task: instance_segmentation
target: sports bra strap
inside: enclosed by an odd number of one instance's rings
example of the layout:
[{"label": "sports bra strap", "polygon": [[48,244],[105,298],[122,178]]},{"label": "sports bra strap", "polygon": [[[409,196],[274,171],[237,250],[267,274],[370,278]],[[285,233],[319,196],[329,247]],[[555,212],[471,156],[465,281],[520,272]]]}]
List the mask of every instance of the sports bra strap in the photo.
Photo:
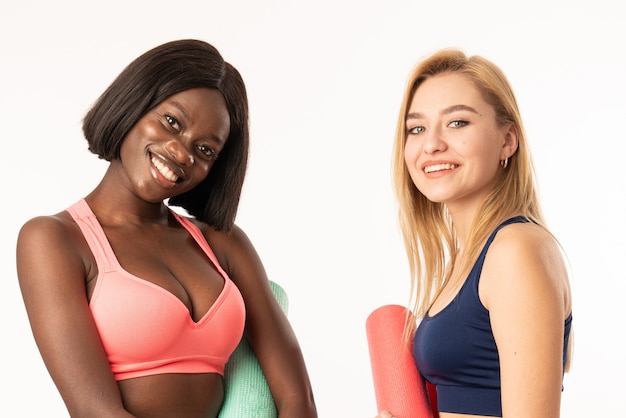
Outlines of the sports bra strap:
[{"label": "sports bra strap", "polygon": [[116,268],[118,263],[111,246],[104,232],[95,215],[84,199],[82,199],[66,209],[75,221],[79,227],[94,256],[99,271],[103,273],[110,271]]}]

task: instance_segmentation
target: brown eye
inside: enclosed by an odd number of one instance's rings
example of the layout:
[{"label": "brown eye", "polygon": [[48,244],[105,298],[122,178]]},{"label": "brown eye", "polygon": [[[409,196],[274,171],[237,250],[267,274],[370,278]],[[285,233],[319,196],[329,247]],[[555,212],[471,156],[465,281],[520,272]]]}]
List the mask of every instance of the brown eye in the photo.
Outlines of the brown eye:
[{"label": "brown eye", "polygon": [[206,145],[198,145],[198,150],[205,156],[212,160],[216,160],[218,158],[218,154],[210,147]]},{"label": "brown eye", "polygon": [[164,116],[167,122],[173,129],[177,131],[180,129],[180,125],[176,118],[175,118],[170,115],[167,114]]}]

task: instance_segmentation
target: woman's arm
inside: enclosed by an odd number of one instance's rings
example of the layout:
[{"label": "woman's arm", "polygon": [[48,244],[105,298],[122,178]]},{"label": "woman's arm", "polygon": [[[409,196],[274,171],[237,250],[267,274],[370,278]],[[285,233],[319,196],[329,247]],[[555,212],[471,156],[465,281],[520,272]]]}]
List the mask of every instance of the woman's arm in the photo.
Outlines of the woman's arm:
[{"label": "woman's arm", "polygon": [[483,302],[489,311],[492,327],[500,358],[503,416],[508,418],[523,417],[559,417],[563,369],[562,365],[563,355],[564,321],[571,310],[571,302],[567,271],[558,245],[552,236],[542,228],[533,224],[515,224],[504,228],[497,234],[486,258],[479,290]]},{"label": "woman's arm", "polygon": [[246,304],[246,336],[259,362],[267,380],[280,417],[285,418],[292,417],[297,418],[318,417],[311,386],[302,353],[292,327],[273,294],[262,263],[256,251],[246,235],[241,229],[235,226],[231,234],[210,233],[210,241],[228,274],[240,289]]},{"label": "woman's arm", "polygon": [[17,243],[17,270],[20,287],[34,337],[45,364],[64,401],[71,417],[131,417],[129,413],[124,410],[121,397],[102,346],[88,306],[85,282],[87,269],[85,259],[79,250],[82,237],[63,215],[52,217],[38,217],[27,222],[20,231]]}]

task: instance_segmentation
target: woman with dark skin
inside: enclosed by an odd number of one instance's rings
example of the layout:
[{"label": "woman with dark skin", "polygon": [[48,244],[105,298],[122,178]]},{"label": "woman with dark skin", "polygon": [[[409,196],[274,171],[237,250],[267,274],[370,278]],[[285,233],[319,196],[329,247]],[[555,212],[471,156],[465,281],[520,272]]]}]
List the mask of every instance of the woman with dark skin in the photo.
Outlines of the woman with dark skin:
[{"label": "woman with dark skin", "polygon": [[[246,167],[248,148],[248,113],[245,87],[238,72],[209,44],[194,40],[180,40],[158,46],[133,61],[116,79],[85,116],[83,128],[90,150],[110,164],[100,183],[84,199],[98,221],[123,271],[161,288],[178,299],[196,325],[211,310],[225,286],[219,265],[237,287],[245,304],[245,334],[258,359],[270,387],[280,417],[317,417],[316,409],[306,368],[295,334],[272,293],[264,268],[251,242],[234,222]],[[19,281],[35,340],[50,374],[72,417],[99,417],[202,418],[218,416],[224,397],[222,374],[213,372],[158,373],[116,380],[90,305],[102,274],[82,231],[67,210],[54,215],[32,218],[21,228],[17,245],[17,265]],[[176,218],[170,206],[181,207],[200,230],[220,264],[216,267]],[[154,313],[140,311],[142,320],[149,324]],[[140,310],[143,302],[139,300],[128,309]]]}]

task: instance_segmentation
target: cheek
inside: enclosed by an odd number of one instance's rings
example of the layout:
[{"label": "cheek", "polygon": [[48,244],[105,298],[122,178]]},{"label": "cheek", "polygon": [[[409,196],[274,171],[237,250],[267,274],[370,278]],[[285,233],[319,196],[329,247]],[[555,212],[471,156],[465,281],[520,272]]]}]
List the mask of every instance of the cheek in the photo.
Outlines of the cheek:
[{"label": "cheek", "polygon": [[408,141],[405,143],[404,154],[404,159],[407,166],[410,171],[414,170],[419,156],[420,151],[420,147],[416,141]]},{"label": "cheek", "polygon": [[196,161],[194,165],[194,178],[198,184],[202,182],[207,176],[210,171],[213,164],[209,162],[204,161],[200,162]]},{"label": "cheek", "polygon": [[194,181],[197,185],[203,182],[209,174],[213,168],[214,163],[213,161],[209,161],[202,159],[197,159],[195,163],[194,162],[193,173]]},{"label": "cheek", "polygon": [[418,161],[421,148],[415,141],[410,141],[405,144],[404,155],[404,160],[409,174],[415,186],[419,188],[420,174],[420,170],[418,166]]}]

